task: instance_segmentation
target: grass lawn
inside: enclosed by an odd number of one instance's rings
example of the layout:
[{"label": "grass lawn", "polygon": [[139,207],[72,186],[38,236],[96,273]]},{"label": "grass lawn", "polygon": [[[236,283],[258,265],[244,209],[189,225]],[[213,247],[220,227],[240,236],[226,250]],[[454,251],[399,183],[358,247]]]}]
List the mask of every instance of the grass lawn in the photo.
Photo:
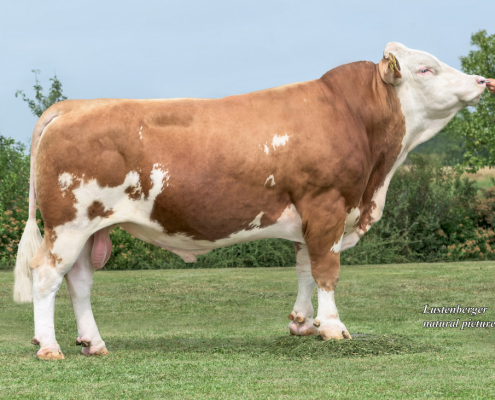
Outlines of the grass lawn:
[{"label": "grass lawn", "polygon": [[[7,272],[0,273],[0,398],[99,398],[153,398],[270,399],[343,398],[353,399],[448,398],[495,398],[495,328],[422,328],[425,320],[475,320],[495,321],[495,262],[466,262],[458,263],[384,265],[343,267],[337,295],[337,303],[342,319],[355,339],[348,341],[322,341],[315,338],[289,337],[286,320],[296,298],[297,280],[294,268],[133,271],[96,273],[93,294],[93,308],[100,331],[111,354],[102,358],[85,358],[75,344],[77,332],[66,287],[60,289],[56,310],[56,335],[67,359],[61,361],[41,361],[36,358],[36,348],[30,344],[33,333],[32,305],[15,305],[11,299],[13,275]],[[425,306],[467,306],[488,307],[486,314],[476,315],[421,314]]]}]

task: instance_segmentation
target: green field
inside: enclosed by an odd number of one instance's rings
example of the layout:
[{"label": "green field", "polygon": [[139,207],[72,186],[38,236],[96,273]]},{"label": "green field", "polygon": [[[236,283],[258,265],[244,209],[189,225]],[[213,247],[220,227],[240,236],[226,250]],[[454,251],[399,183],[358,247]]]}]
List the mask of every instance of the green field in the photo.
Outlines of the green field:
[{"label": "green field", "polygon": [[[102,358],[85,358],[75,344],[76,328],[65,284],[60,291],[56,309],[56,328],[58,340],[67,359],[61,361],[41,361],[36,358],[36,348],[30,344],[33,328],[31,305],[16,305],[11,301],[12,272],[0,273],[0,398],[99,398],[153,398],[270,399],[342,398],[355,399],[378,398],[495,398],[495,328],[423,328],[424,320],[495,320],[495,262],[468,262],[443,264],[413,264],[343,267],[337,297],[341,318],[355,338],[350,341],[323,341],[315,339],[288,336],[287,317],[296,298],[297,282],[294,268],[253,269],[177,270],[98,272],[95,276],[93,307],[101,333],[111,354]],[[489,307],[486,313],[474,317],[467,315],[422,315],[425,303],[431,306],[468,306]]]}]

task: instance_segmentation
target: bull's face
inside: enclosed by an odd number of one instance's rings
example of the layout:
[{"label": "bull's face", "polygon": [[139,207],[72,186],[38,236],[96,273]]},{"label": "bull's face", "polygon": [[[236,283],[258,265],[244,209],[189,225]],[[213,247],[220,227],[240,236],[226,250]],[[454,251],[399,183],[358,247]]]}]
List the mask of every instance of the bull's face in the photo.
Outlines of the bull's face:
[{"label": "bull's face", "polygon": [[486,86],[484,77],[468,75],[449,66],[426,52],[410,49],[398,42],[391,42],[385,47],[384,58],[380,64],[385,80],[394,85],[414,103],[414,108],[421,109],[427,112],[428,117],[435,119],[447,118],[467,106],[477,105]]},{"label": "bull's face", "polygon": [[485,78],[473,75],[468,75],[451,67],[440,61],[435,57],[425,52],[411,49],[397,42],[390,42],[385,49],[383,58],[380,62],[379,67],[380,75],[385,82],[395,86],[406,121],[406,134],[405,143],[409,150],[432,137],[443,128],[456,113],[465,107],[477,105],[486,86]]}]

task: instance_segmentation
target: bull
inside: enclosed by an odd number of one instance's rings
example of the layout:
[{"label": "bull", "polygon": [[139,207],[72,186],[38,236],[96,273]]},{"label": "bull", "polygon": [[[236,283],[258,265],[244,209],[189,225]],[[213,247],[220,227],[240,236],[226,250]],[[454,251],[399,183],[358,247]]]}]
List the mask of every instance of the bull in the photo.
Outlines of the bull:
[{"label": "bull", "polygon": [[[19,302],[34,302],[35,333],[33,343],[39,345],[38,357],[44,359],[64,358],[55,336],[54,323],[55,296],[65,276],[76,317],[79,343],[84,355],[103,355],[108,353],[92,314],[90,296],[94,272],[105,265],[111,253],[110,230],[119,225],[133,236],[177,254],[187,262],[194,262],[197,256],[215,248],[266,238],[282,238],[295,242],[299,291],[290,317],[289,332],[295,335],[320,335],[325,339],[350,339],[351,335],[340,319],[334,296],[340,270],[340,252],[353,246],[381,217],[390,180],[410,151],[439,132],[460,109],[477,104],[486,86],[484,77],[463,74],[427,53],[391,41],[386,47],[380,63],[356,62],[334,68],[318,79],[220,99],[181,99],[137,100],[116,99],[70,100],[57,103],[45,111],[37,123],[32,136],[29,217],[19,247],[15,270],[14,299]],[[42,239],[35,218],[37,200],[44,221],[45,233]],[[315,285],[318,292],[318,309],[316,319],[310,297]]]}]

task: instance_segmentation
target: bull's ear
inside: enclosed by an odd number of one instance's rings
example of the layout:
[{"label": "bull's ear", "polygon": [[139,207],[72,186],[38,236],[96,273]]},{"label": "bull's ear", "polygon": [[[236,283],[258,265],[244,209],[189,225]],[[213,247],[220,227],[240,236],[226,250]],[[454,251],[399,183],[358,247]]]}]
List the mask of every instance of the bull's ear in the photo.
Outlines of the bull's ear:
[{"label": "bull's ear", "polygon": [[380,75],[383,81],[394,86],[399,84],[401,80],[402,76],[400,70],[401,70],[399,61],[392,52],[385,52],[383,57],[379,64],[379,69]]}]

